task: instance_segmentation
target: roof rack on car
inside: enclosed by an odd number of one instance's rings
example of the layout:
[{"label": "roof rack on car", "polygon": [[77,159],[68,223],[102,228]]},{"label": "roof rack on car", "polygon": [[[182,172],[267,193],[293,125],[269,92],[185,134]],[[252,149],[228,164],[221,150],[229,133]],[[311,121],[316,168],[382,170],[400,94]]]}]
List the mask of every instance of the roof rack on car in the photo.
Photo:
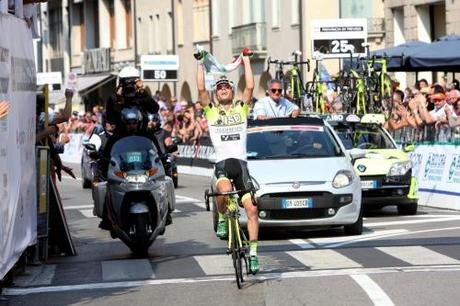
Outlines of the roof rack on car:
[{"label": "roof rack on car", "polygon": [[276,118],[260,120],[248,120],[248,127],[259,126],[265,126],[288,125],[324,125],[323,119],[316,115],[312,116],[305,116],[294,118]]}]

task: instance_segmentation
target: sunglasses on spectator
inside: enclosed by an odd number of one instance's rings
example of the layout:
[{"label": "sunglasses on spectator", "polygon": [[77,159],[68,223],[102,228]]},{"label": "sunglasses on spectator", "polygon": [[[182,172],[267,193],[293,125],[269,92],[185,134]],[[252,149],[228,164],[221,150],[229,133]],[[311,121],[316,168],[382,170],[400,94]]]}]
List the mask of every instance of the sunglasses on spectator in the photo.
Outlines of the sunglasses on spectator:
[{"label": "sunglasses on spectator", "polygon": [[226,89],[230,90],[232,87],[228,84],[218,84],[216,88],[217,90]]},{"label": "sunglasses on spectator", "polygon": [[282,94],[280,93],[282,93],[282,89],[281,88],[275,89],[277,88],[273,88],[272,87],[271,92],[275,94],[276,93]]}]

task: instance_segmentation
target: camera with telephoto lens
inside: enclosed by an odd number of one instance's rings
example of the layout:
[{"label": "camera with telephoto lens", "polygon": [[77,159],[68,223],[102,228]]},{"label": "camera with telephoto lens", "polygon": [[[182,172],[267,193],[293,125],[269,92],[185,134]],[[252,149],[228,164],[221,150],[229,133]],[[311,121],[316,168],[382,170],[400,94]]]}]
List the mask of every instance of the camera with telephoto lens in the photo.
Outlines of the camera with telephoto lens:
[{"label": "camera with telephoto lens", "polygon": [[122,91],[123,97],[127,98],[131,98],[135,96],[136,94],[136,78],[128,78],[124,79],[121,79],[120,82],[120,87],[122,87]]}]

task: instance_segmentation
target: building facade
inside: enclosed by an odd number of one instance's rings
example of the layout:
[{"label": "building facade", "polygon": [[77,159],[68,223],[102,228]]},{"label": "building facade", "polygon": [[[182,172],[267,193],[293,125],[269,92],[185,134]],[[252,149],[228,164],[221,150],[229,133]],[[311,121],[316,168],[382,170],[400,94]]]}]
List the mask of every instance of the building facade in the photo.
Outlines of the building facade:
[{"label": "building facade", "polygon": [[[386,29],[386,35],[385,39],[388,46],[392,46],[401,44],[407,41],[416,40],[426,42],[431,42],[443,36],[447,35],[460,34],[460,2],[449,0],[404,0],[400,1],[392,0],[385,1],[384,9]],[[444,75],[443,73],[422,72],[417,75],[414,73],[396,73],[397,78],[408,85],[413,85],[417,79],[425,78],[430,82],[441,82]],[[452,75],[448,74],[446,82],[452,81]]]},{"label": "building facade", "polygon": [[[70,75],[78,77],[78,90],[88,106],[101,103],[115,88],[115,76],[122,67],[129,65],[140,67],[140,58],[144,55],[176,55],[180,58],[176,82],[149,81],[145,83],[153,94],[158,89],[166,99],[175,95],[181,100],[192,101],[197,99],[196,82],[196,63],[193,57],[194,47],[199,44],[209,51],[222,63],[229,63],[246,47],[251,48],[255,54],[252,60],[256,84],[254,95],[259,98],[265,95],[267,83],[275,74],[274,67],[267,67],[267,58],[286,60],[291,58],[293,51],[301,50],[303,59],[311,59],[311,21],[316,19],[367,18],[371,49],[378,49],[392,43],[391,38],[386,38],[388,18],[382,14],[388,11],[387,3],[392,1],[340,0],[226,0],[163,0],[159,1],[139,0],[52,0],[42,5],[43,45],[43,71],[62,71],[66,81]],[[239,69],[228,76],[237,84],[237,97],[241,96],[244,85],[243,69]],[[339,59],[324,60],[325,67],[333,74],[341,68]],[[310,72],[303,68],[303,82],[310,81],[316,64],[312,61]]]},{"label": "building facade", "polygon": [[[194,63],[191,55],[194,45],[201,44],[208,50],[222,63],[229,63],[239,54],[244,47],[248,47],[254,51],[254,56],[252,60],[255,83],[254,97],[264,97],[268,82],[275,74],[274,67],[268,67],[267,58],[289,60],[295,50],[301,51],[303,59],[312,59],[310,22],[315,19],[362,18],[368,18],[368,40],[371,50],[385,48],[385,33],[383,0],[368,1],[364,0],[351,0],[347,1],[333,0],[316,1],[312,0],[230,0],[226,1],[214,0],[209,1],[189,0],[174,0],[177,53],[183,61]],[[179,98],[187,100],[196,98],[196,89],[195,78],[196,68],[192,65],[181,65],[179,80],[177,86],[181,89],[178,94]],[[244,80],[243,69],[228,74],[237,86],[236,96],[240,97],[244,88]],[[341,65],[338,59],[324,61],[325,65],[332,74],[339,71]],[[303,70],[303,78],[304,82],[311,80],[315,63],[311,62],[311,71]],[[192,12],[192,16],[183,15],[185,11]],[[203,15],[198,14],[198,7],[203,7],[200,11]]]}]

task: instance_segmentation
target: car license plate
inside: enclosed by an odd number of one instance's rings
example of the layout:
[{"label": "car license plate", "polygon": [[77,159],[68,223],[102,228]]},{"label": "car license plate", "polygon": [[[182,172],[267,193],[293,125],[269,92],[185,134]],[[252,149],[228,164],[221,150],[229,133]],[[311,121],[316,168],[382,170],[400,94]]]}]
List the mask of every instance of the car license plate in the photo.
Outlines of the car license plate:
[{"label": "car license plate", "polygon": [[282,199],[282,208],[286,209],[299,208],[312,208],[312,199],[310,198],[307,198],[303,199]]},{"label": "car license plate", "polygon": [[366,181],[361,181],[362,189],[372,189],[377,188],[377,181],[373,180],[364,180]]}]

